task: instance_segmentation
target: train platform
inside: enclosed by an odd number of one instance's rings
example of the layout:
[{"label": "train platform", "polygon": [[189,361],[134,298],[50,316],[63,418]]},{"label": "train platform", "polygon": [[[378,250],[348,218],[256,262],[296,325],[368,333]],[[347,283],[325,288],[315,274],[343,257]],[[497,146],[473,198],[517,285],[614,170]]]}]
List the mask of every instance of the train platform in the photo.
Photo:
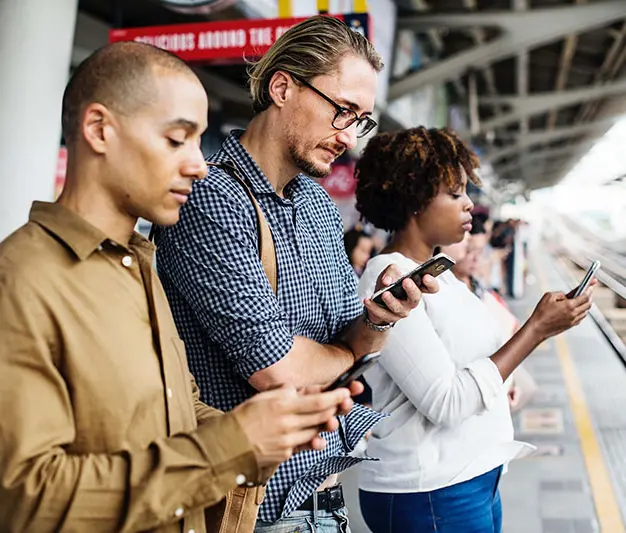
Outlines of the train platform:
[{"label": "train platform", "polygon": [[[501,484],[504,517],[503,533],[625,533],[626,499],[626,366],[594,318],[590,316],[576,328],[541,345],[523,364],[536,381],[537,391],[533,398],[514,415],[516,438],[534,444],[538,450],[528,458],[512,462]],[[529,274],[523,297],[509,302],[512,310],[522,322],[527,318],[544,292],[550,290],[569,290],[577,283],[577,275],[563,265],[561,260],[550,254],[544,245],[532,249],[529,256]],[[368,533],[358,508],[358,466],[344,474],[343,479],[353,533]]]}]

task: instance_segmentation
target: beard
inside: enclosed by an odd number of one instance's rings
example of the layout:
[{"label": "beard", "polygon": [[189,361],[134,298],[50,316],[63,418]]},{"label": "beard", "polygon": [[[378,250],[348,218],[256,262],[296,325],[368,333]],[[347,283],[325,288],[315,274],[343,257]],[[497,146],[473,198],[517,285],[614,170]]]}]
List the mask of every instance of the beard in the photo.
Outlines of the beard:
[{"label": "beard", "polygon": [[295,165],[300,171],[309,176],[315,178],[323,178],[329,175],[331,171],[331,167],[323,168],[317,165],[312,161],[306,158],[306,156],[299,151],[294,145],[289,145],[289,151],[290,155]]},{"label": "beard", "polygon": [[326,166],[321,166],[316,164],[310,159],[306,155],[309,151],[298,146],[298,139],[292,136],[289,137],[288,145],[289,154],[295,166],[303,173],[313,178],[325,178],[331,173],[332,169],[330,165]]}]

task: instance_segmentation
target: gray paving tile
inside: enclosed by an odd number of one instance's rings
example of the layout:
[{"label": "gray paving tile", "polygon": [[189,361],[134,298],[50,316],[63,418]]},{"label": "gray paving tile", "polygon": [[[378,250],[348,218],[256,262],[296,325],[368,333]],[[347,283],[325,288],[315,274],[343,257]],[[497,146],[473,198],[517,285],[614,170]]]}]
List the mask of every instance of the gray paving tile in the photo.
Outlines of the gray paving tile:
[{"label": "gray paving tile", "polygon": [[597,533],[598,529],[594,520],[582,519],[571,520],[567,519],[544,519],[542,522],[542,533]]},{"label": "gray paving tile", "polygon": [[506,509],[503,515],[503,533],[542,533],[542,520],[537,516],[524,512],[512,509]]},{"label": "gray paving tile", "polygon": [[542,519],[542,533],[573,533],[573,527],[571,521],[566,519]]},{"label": "gray paving tile", "polygon": [[598,529],[596,525],[595,520],[580,519],[573,521],[573,533],[597,533]]},{"label": "gray paving tile", "polygon": [[563,491],[559,492],[551,491],[542,491],[541,495],[539,512],[541,517],[545,518],[574,519],[591,519],[595,517],[595,509],[589,493],[581,491],[582,492]]},{"label": "gray paving tile", "polygon": [[579,479],[568,479],[564,480],[556,480],[540,481],[540,490],[545,491],[568,492],[583,492],[583,481]]}]

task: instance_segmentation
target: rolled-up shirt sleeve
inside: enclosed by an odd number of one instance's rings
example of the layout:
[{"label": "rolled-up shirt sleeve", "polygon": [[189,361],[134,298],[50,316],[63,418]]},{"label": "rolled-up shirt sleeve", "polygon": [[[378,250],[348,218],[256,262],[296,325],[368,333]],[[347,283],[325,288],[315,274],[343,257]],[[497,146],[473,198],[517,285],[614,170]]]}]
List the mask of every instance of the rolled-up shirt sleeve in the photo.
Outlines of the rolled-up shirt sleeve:
[{"label": "rolled-up shirt sleeve", "polygon": [[206,180],[197,185],[203,189],[190,197],[177,226],[160,230],[157,239],[157,269],[167,293],[174,288],[190,307],[211,342],[219,346],[238,374],[247,380],[255,373],[281,360],[293,346],[293,336],[288,329],[275,295],[270,285],[259,258],[256,218],[251,202],[239,184],[233,182],[232,191],[218,188]]},{"label": "rolled-up shirt sleeve", "polygon": [[483,403],[486,409],[490,409],[494,403],[496,399],[502,392],[503,381],[500,372],[497,367],[490,358],[484,358],[471,363],[467,367],[468,371],[477,384],[481,394]]},{"label": "rolled-up shirt sleeve", "polygon": [[[0,279],[0,398],[4,407],[0,420],[0,531],[31,531],[41,533],[60,531],[86,531],[116,533],[151,529],[180,521],[188,510],[207,507],[220,502],[236,485],[236,476],[240,474],[261,483],[267,479],[257,464],[252,446],[235,417],[204,410],[202,424],[196,431],[155,440],[145,448],[124,449],[116,453],[71,453],[72,446],[78,438],[72,405],[72,384],[67,382],[56,360],[62,356],[57,352],[54,320],[39,297],[22,284],[19,288]],[[111,394],[116,394],[116,384],[110,383]]]}]

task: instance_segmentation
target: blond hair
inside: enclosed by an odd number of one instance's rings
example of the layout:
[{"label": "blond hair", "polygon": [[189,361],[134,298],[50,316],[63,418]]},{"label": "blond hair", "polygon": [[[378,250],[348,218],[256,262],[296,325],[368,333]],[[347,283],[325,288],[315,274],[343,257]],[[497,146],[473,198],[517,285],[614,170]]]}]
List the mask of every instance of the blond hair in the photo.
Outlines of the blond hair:
[{"label": "blond hair", "polygon": [[361,34],[352,30],[343,22],[333,17],[317,15],[307,19],[291,28],[281,35],[265,55],[255,62],[249,62],[248,68],[249,82],[254,112],[259,113],[269,108],[273,101],[269,93],[269,84],[272,77],[277,71],[284,71],[307,81],[317,76],[331,73],[336,69],[340,60],[347,54],[353,54],[366,60],[379,73],[384,66],[381,57],[370,42]]}]

